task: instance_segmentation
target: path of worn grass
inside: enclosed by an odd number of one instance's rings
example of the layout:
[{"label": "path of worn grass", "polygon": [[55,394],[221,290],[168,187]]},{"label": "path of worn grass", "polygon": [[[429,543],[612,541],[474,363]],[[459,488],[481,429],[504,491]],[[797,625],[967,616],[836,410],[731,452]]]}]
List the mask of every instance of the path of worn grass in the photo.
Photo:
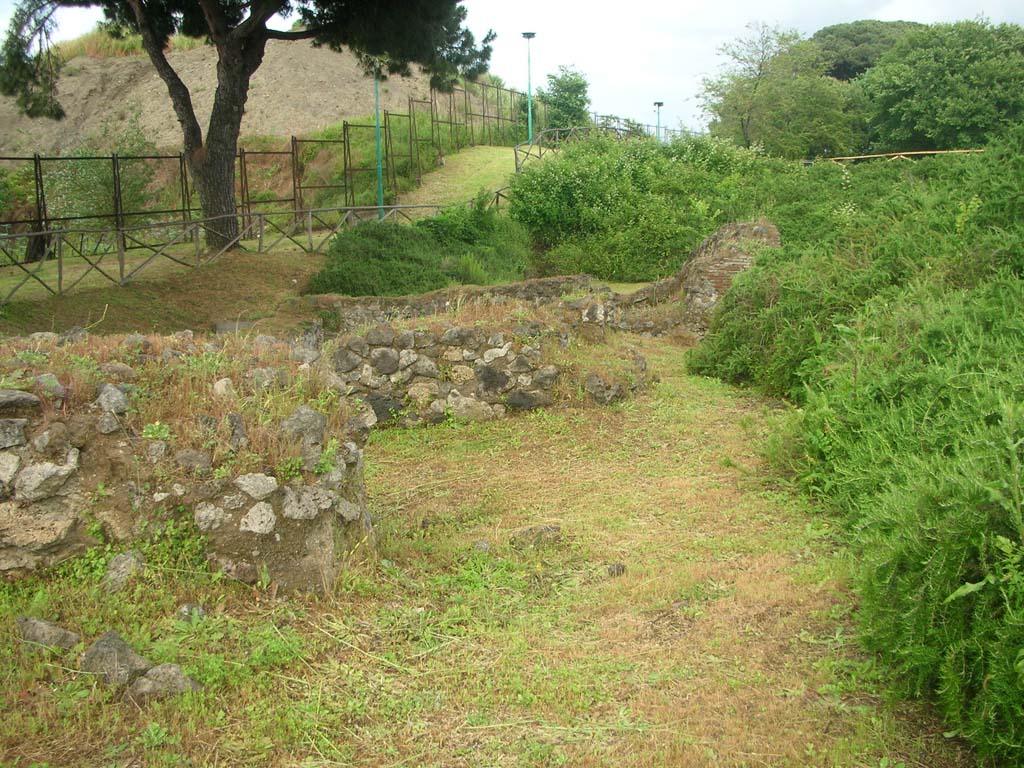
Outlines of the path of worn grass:
[{"label": "path of worn grass", "polygon": [[424,174],[421,186],[402,194],[400,203],[408,205],[456,204],[469,201],[482,190],[492,192],[506,186],[515,169],[513,148],[509,147],[476,146],[467,148],[446,157],[444,166]]},{"label": "path of worn grass", "polygon": [[[664,379],[650,393],[616,408],[550,412],[475,426],[449,426],[377,433],[368,450],[369,491],[381,534],[381,559],[355,569],[330,599],[276,602],[261,593],[215,583],[158,542],[151,553],[152,575],[131,594],[111,597],[98,587],[103,557],[72,565],[61,578],[9,586],[0,601],[0,658],[4,658],[0,764],[24,765],[509,766],[967,766],[969,762],[918,707],[884,703],[875,667],[849,640],[851,597],[844,584],[845,565],[828,520],[793,495],[766,485],[756,453],[771,420],[766,405],[716,382],[684,376],[681,349],[648,342],[644,351]],[[206,686],[201,693],[139,711],[119,702],[64,660],[43,658],[15,642],[9,618],[23,611],[60,621],[91,638],[104,629],[118,629],[155,662],[177,661]],[[174,606],[185,600],[205,603],[212,615],[196,626],[173,620]],[[560,535],[516,545],[513,534],[530,526],[560,526]]]}]

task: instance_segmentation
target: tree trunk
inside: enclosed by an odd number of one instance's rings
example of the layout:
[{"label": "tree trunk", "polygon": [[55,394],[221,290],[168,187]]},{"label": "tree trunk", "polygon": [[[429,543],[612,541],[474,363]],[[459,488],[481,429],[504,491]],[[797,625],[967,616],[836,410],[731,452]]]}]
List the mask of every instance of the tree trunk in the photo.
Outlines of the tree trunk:
[{"label": "tree trunk", "polygon": [[27,240],[24,263],[36,263],[45,260],[50,247],[50,235],[38,234],[46,230],[43,222],[37,220],[32,223]]},{"label": "tree trunk", "polygon": [[207,245],[212,248],[224,248],[237,239],[239,232],[234,195],[234,168],[239,133],[251,77],[262,61],[267,40],[266,21],[282,4],[269,4],[256,15],[252,25],[243,24],[231,32],[216,3],[203,3],[210,29],[210,37],[218,52],[218,84],[205,140],[197,119],[187,87],[167,60],[163,50],[163,40],[154,29],[142,0],[127,0],[136,18],[145,49],[168,90],[178,120],[182,127],[186,162],[198,194],[204,218],[213,218],[205,225]]},{"label": "tree trunk", "polygon": [[238,237],[239,229],[235,200],[235,163],[239,133],[251,77],[261,62],[265,49],[266,39],[262,37],[251,37],[218,43],[218,84],[206,136],[206,142],[195,150],[185,154],[205,218],[219,217],[206,225],[206,242],[209,247],[224,248]]},{"label": "tree trunk", "polygon": [[237,141],[224,145],[215,145],[210,141],[198,151],[185,155],[199,201],[204,219],[214,218],[205,224],[205,240],[208,247],[220,249],[230,244],[238,235],[239,231],[234,194],[235,182],[235,160]]}]

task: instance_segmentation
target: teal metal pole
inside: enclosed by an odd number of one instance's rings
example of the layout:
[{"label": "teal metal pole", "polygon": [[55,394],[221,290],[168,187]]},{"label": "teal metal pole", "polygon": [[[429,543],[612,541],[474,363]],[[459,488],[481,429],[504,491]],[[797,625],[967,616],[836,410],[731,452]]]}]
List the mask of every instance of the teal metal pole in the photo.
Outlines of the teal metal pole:
[{"label": "teal metal pole", "polygon": [[528,137],[530,142],[532,143],[533,137],[533,123],[532,100],[532,86],[530,44],[529,38],[527,41],[528,49]]},{"label": "teal metal pole", "polygon": [[378,219],[383,221],[384,215],[383,160],[380,113],[380,73],[378,64],[375,68],[374,90],[375,106],[375,129],[376,151],[377,193]]},{"label": "teal metal pole", "polygon": [[523,37],[527,40],[528,56],[528,141],[532,144],[534,136],[533,127],[532,94],[532,76],[531,53],[530,41],[535,37],[535,33],[531,32],[523,32]]}]

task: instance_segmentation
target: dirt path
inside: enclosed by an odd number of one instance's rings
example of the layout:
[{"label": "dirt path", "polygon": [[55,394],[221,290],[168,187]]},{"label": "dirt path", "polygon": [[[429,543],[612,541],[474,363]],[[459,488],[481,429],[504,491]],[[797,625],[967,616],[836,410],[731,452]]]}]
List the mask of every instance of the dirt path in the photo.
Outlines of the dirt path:
[{"label": "dirt path", "polygon": [[[682,371],[682,350],[649,342],[646,352],[664,379],[649,395],[616,408],[536,415],[481,426],[379,433],[371,450],[371,494],[382,517],[401,521],[386,542],[396,590],[391,596],[410,625],[380,638],[375,652],[415,671],[400,681],[405,694],[420,703],[415,718],[359,733],[359,755],[390,748],[395,765],[750,766],[951,766],[969,764],[942,736],[940,726],[911,705],[883,705],[877,671],[851,640],[851,596],[844,581],[843,557],[828,519],[788,492],[767,487],[757,454],[772,415],[765,404],[712,381],[688,377]],[[536,532],[537,545],[510,544],[515,531],[534,526],[559,526]]]}]

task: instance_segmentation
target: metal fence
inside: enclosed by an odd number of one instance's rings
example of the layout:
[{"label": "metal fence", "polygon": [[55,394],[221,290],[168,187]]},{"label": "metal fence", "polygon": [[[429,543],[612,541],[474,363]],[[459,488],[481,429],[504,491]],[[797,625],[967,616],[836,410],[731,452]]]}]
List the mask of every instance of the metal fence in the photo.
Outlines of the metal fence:
[{"label": "metal fence", "polygon": [[[547,129],[548,105],[535,100],[533,142],[526,135],[526,94],[479,82],[446,93],[432,92],[429,99],[409,99],[406,113],[385,111],[382,116],[382,151],[387,207],[376,208],[376,145],[373,125],[348,122],[315,138],[292,137],[284,148],[241,147],[235,165],[235,191],[239,236],[229,247],[241,244],[262,253],[286,242],[309,252],[318,251],[340,227],[371,217],[408,218],[439,206],[397,206],[399,191],[416,183],[448,153],[473,145],[515,146],[517,172],[530,157],[539,157],[581,134],[579,129]],[[38,285],[49,294],[62,295],[92,277],[124,286],[154,262],[167,261],[192,267],[217,259],[226,249],[204,254],[201,235],[217,219],[203,218],[190,180],[184,155],[116,154],[14,157],[0,156],[0,181],[13,179],[30,192],[0,208],[0,307],[28,284]],[[594,128],[622,135],[654,134],[656,128],[613,117],[594,114]],[[500,190],[491,202],[496,206],[506,197]],[[662,128],[663,139],[675,133]]]},{"label": "metal fence", "polygon": [[[145,269],[162,260],[186,267],[196,267],[214,262],[227,252],[237,248],[256,253],[268,253],[283,245],[310,254],[322,253],[335,234],[344,227],[372,220],[413,222],[422,215],[435,215],[447,206],[439,204],[395,205],[382,206],[331,207],[252,212],[240,211],[233,215],[129,226],[120,229],[68,228],[0,235],[0,307],[4,306],[27,285],[39,286],[46,295],[62,296],[93,276],[101,284],[128,285]],[[213,222],[234,217],[238,222],[238,236],[218,250],[206,250],[201,245],[203,233],[212,228]],[[507,199],[505,188],[492,193],[487,205],[499,208]],[[19,255],[35,251],[40,257],[30,263],[20,260]],[[467,201],[464,205],[475,205],[477,201]]]},{"label": "metal fence", "polygon": [[[135,224],[179,222],[186,225],[201,212],[188,175],[184,154],[28,156],[0,156],[0,173],[29,191],[22,200],[6,204],[0,212],[0,234],[40,233],[65,229],[128,230]],[[374,125],[344,121],[339,130],[316,137],[294,137],[282,149],[241,147],[236,158],[235,179],[236,207],[248,220],[258,213],[290,209],[297,215],[308,208],[354,207],[375,202],[376,174]],[[382,139],[387,201],[395,202],[404,184],[415,183],[446,154],[475,144],[511,145],[526,138],[525,94],[488,84],[475,83],[448,93],[431,92],[429,99],[409,99],[407,112],[383,112]],[[125,249],[158,244],[153,242],[137,243],[138,237],[125,237]],[[547,107],[537,101],[538,124],[543,128]],[[43,255],[36,244],[23,260],[33,262]]]}]

